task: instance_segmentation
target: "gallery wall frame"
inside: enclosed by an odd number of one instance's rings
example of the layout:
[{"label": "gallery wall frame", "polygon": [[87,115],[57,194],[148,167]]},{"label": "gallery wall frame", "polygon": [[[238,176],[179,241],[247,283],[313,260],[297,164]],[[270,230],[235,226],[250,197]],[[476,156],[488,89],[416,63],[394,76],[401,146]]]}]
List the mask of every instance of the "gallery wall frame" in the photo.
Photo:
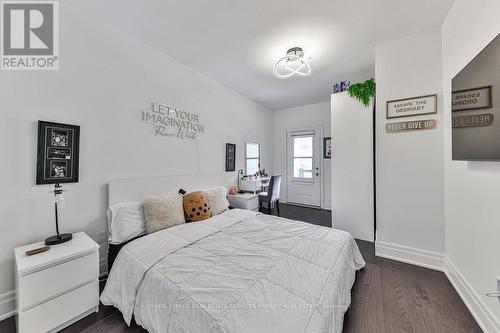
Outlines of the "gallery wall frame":
[{"label": "gallery wall frame", "polygon": [[407,98],[392,100],[386,102],[386,119],[400,118],[405,117],[417,116],[433,114],[437,114],[437,94],[432,94],[428,95],[425,95]]},{"label": "gallery wall frame", "polygon": [[331,159],[332,155],[332,150],[331,137],[324,137],[323,140],[323,158],[326,159]]},{"label": "gallery wall frame", "polygon": [[38,121],[37,163],[36,182],[37,185],[50,184],[74,183],[79,181],[79,146],[80,126],[74,125],[42,121]]},{"label": "gallery wall frame", "polygon": [[226,172],[235,171],[236,148],[236,145],[231,143],[226,143],[226,151],[225,170]]}]

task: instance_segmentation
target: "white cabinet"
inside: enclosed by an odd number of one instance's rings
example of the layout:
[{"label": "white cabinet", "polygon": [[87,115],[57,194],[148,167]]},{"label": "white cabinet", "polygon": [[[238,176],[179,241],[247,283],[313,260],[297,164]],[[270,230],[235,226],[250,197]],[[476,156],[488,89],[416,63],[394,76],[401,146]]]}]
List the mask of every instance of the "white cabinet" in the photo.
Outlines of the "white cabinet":
[{"label": "white cabinet", "polygon": [[331,170],[332,192],[332,227],[349,232],[356,238],[374,242],[374,200],[373,137],[373,113],[372,104],[366,107],[356,99],[350,97],[346,92],[331,95],[331,131],[332,147]]},{"label": "white cabinet", "polygon": [[235,208],[239,208],[249,210],[258,211],[259,205],[259,203],[258,196],[254,194],[250,193],[244,193],[242,194],[228,195],[228,200],[231,206]]},{"label": "white cabinet", "polygon": [[43,246],[42,242],[15,248],[16,272],[16,307],[18,311],[16,318],[17,333],[55,332],[69,325],[93,312],[97,312],[99,303],[99,261],[98,244],[82,231],[73,235],[73,239],[65,243],[51,246],[48,251],[31,256],[26,256],[24,252]]}]

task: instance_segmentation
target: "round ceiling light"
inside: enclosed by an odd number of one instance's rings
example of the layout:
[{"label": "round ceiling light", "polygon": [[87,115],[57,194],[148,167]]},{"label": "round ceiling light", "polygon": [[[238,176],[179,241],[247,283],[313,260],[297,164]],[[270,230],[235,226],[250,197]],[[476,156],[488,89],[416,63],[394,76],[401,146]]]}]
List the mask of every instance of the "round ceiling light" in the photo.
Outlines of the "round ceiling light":
[{"label": "round ceiling light", "polygon": [[301,47],[295,47],[288,50],[286,56],[283,57],[276,62],[273,68],[273,72],[276,77],[282,79],[291,77],[295,75],[302,76],[309,76],[311,73],[311,69],[308,62],[311,58],[304,58],[304,53]]}]

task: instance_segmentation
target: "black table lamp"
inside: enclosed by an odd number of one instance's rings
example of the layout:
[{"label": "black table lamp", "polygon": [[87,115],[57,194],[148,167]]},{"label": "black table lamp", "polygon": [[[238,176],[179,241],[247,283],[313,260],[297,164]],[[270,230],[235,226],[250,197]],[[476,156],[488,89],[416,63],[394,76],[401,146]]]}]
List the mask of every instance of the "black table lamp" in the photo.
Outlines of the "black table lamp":
[{"label": "black table lamp", "polygon": [[60,184],[55,184],[54,191],[49,192],[54,194],[54,203],[55,215],[56,229],[57,235],[52,236],[46,239],[45,242],[46,245],[54,245],[63,243],[68,241],[72,239],[72,233],[65,233],[61,234],[59,233],[58,216],[58,204],[61,206],[64,201],[63,194],[64,190]]}]

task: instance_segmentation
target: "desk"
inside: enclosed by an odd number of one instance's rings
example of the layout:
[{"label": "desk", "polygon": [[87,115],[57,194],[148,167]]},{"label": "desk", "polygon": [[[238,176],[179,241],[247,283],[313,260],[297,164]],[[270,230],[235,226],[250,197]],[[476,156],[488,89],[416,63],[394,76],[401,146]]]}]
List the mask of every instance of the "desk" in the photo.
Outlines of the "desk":
[{"label": "desk", "polygon": [[252,192],[255,194],[259,191],[263,189],[261,188],[269,185],[269,182],[271,177],[259,177],[257,178],[249,178],[245,179],[241,178],[240,181],[240,190],[243,191]]}]

